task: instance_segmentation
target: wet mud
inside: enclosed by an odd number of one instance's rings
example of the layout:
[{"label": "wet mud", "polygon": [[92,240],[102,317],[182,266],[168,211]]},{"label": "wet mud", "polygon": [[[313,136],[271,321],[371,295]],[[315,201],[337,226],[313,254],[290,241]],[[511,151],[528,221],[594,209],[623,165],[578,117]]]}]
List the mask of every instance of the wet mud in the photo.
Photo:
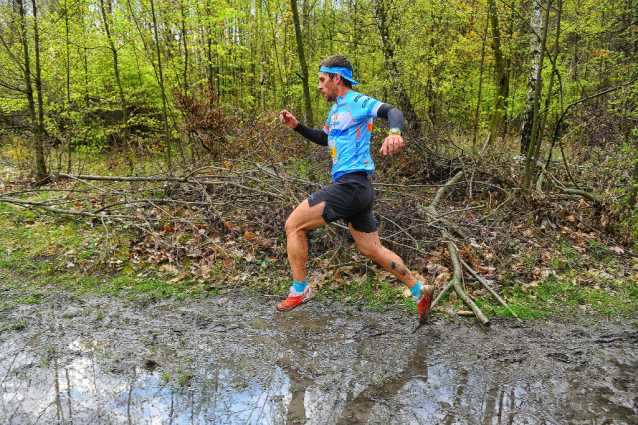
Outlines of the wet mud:
[{"label": "wet mud", "polygon": [[21,424],[46,423],[273,424],[638,424],[638,328],[630,322],[592,324],[590,317],[568,323],[557,321],[534,321],[519,325],[511,321],[494,319],[487,334],[469,320],[449,322],[439,318],[411,333],[417,319],[399,313],[347,312],[337,303],[310,302],[291,312],[280,314],[273,309],[279,298],[226,296],[224,304],[214,297],[154,304],[91,296],[76,297],[62,294],[43,298],[39,304],[21,305],[0,312],[0,323],[25,323],[22,329],[7,329],[0,334],[0,423]]}]

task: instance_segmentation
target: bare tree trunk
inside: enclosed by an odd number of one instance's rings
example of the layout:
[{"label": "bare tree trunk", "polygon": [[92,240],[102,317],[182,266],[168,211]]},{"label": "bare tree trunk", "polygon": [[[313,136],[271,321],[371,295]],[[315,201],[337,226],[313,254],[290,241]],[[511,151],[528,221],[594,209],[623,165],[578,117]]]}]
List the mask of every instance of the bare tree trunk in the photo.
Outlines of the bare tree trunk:
[{"label": "bare tree trunk", "polygon": [[35,80],[38,99],[38,126],[39,140],[36,159],[38,174],[38,180],[37,184],[44,184],[49,181],[46,167],[43,149],[44,122],[43,103],[43,96],[40,57],[40,45],[38,21],[36,0],[32,0],[34,23],[34,44],[35,56],[36,76]]},{"label": "bare tree trunk", "polygon": [[[34,127],[35,141],[36,165],[36,170],[37,184],[45,184],[48,180],[48,174],[44,157],[42,126],[42,119],[38,120],[36,113],[35,101],[32,88],[29,48],[27,35],[26,16],[24,5],[21,0],[16,0],[16,4],[20,18],[20,29],[23,47],[24,65],[25,93],[27,97],[30,117],[32,123]],[[35,46],[37,52],[39,45],[37,38]],[[39,65],[39,52],[35,59]],[[34,8],[34,13],[37,22],[36,10]],[[41,95],[38,103],[41,103]]]},{"label": "bare tree trunk", "polygon": [[542,34],[541,47],[541,53],[537,76],[536,84],[533,102],[533,117],[530,143],[526,157],[524,175],[523,188],[528,190],[531,186],[531,183],[533,179],[533,174],[536,164],[536,159],[533,158],[536,147],[536,141],[539,133],[538,129],[539,109],[542,85],[542,70],[544,59],[544,54],[547,38],[549,13],[551,4],[551,0],[548,0],[544,26]]},{"label": "bare tree trunk", "polygon": [[66,44],[66,78],[67,100],[68,105],[71,103],[70,94],[70,53],[69,30],[69,23],[68,14],[67,1],[65,0],[64,5],[65,24],[66,40]]},{"label": "bare tree trunk", "polygon": [[166,156],[167,166],[170,174],[172,168],[171,147],[170,136],[166,103],[166,95],[164,86],[162,62],[159,44],[159,38],[157,26],[157,23],[154,6],[154,0],[150,0],[154,31],[154,35],[155,41],[159,75],[159,83],[161,91],[163,108],[164,123],[166,142]]},{"label": "bare tree trunk", "polygon": [[293,17],[295,32],[297,48],[302,75],[301,76],[303,87],[303,92],[305,108],[305,117],[306,121],[311,128],[314,124],[314,120],[312,110],[312,106],[309,87],[309,74],[306,61],[298,13],[297,0],[290,0]]},{"label": "bare tree trunk", "polygon": [[[128,112],[124,93],[119,71],[118,58],[118,53],[112,38],[108,21],[107,12],[104,2],[104,0],[100,0],[101,14],[106,34],[109,42],[109,46],[113,56],[114,72],[115,77],[118,88],[122,111],[122,134],[126,151],[126,158],[132,173],[134,167],[131,149],[128,138]],[[109,15],[110,13],[110,4],[109,6]]]},{"label": "bare tree trunk", "polygon": [[631,182],[631,185],[628,191],[629,193],[627,204],[627,208],[633,208],[636,206],[636,202],[638,195],[638,159],[635,159]]},{"label": "bare tree trunk", "polygon": [[495,96],[494,107],[488,127],[488,145],[493,145],[497,133],[497,129],[501,124],[503,116],[503,110],[508,93],[509,85],[509,78],[502,52],[500,40],[500,31],[498,15],[498,11],[496,5],[495,0],[488,0],[488,4],[492,31],[492,47],[494,52],[495,70],[495,79],[497,83],[497,90]]},{"label": "bare tree trunk", "polygon": [[538,130],[535,153],[533,157],[535,161],[539,158],[540,150],[547,121],[547,118],[549,114],[549,109],[553,95],[553,87],[558,61],[558,57],[560,53],[559,48],[560,34],[563,0],[557,0],[558,6],[558,11],[556,15],[556,36],[554,46],[553,55],[552,65],[550,76],[550,80],[545,101],[545,112],[544,112],[541,124]]},{"label": "bare tree trunk", "polygon": [[85,97],[85,105],[88,109],[89,104],[88,75],[88,56],[87,49],[88,48],[84,47],[83,63],[84,71],[84,75]]},{"label": "bare tree trunk", "polygon": [[543,25],[541,0],[532,0],[532,10],[530,22],[531,33],[530,36],[530,53],[531,67],[528,82],[528,94],[524,116],[524,120],[521,132],[521,155],[525,156],[529,148],[531,137],[531,132],[533,120],[533,104],[539,65],[541,53],[541,37]]},{"label": "bare tree trunk", "polygon": [[395,46],[401,45],[400,40],[396,37],[393,41],[390,36],[391,20],[396,19],[397,9],[397,5],[387,0],[374,0],[372,4],[374,13],[375,20],[387,71],[394,92],[397,100],[398,108],[402,110],[406,119],[406,127],[416,133],[420,130],[420,122],[418,118],[400,77],[399,67],[398,67],[394,53]]},{"label": "bare tree trunk", "polygon": [[485,49],[488,28],[489,26],[489,16],[486,20],[486,24],[484,34],[482,46],[481,57],[481,62],[479,78],[479,83],[477,104],[475,114],[475,118],[473,140],[473,147],[476,147],[477,131],[480,112],[480,106],[482,98],[482,88],[484,67]]}]

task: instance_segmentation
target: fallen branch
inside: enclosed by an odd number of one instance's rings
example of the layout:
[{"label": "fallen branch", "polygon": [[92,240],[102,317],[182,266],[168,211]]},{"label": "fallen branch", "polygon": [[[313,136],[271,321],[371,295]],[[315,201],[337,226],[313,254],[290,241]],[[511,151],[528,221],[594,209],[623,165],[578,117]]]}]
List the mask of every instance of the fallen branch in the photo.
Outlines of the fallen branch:
[{"label": "fallen branch", "polygon": [[91,212],[83,211],[77,211],[67,210],[50,207],[46,204],[41,202],[23,200],[14,198],[4,197],[0,197],[0,202],[4,202],[9,203],[27,208],[33,207],[57,214],[79,216],[95,218],[106,216],[111,219],[118,219],[122,218],[133,219],[139,218],[134,216],[120,215],[96,214]]},{"label": "fallen branch", "polygon": [[183,178],[163,177],[130,177],[108,176],[75,175],[74,175],[62,173],[58,176],[81,181],[101,181],[124,182],[168,182],[195,183],[205,185],[229,185],[254,192],[255,192],[263,196],[269,196],[277,199],[284,200],[282,196],[278,194],[243,185],[230,181],[223,181],[199,180],[195,181],[190,179],[188,176]]},{"label": "fallen branch", "polygon": [[597,204],[600,204],[600,202],[595,196],[590,193],[583,190],[573,189],[561,189],[562,193],[580,196],[589,200]]},{"label": "fallen branch", "polygon": [[59,173],[58,176],[60,177],[73,179],[77,180],[98,181],[127,182],[188,182],[189,176],[183,178],[165,177],[132,177],[110,176],[77,175],[63,173]]},{"label": "fallen branch", "polygon": [[458,295],[471,309],[475,314],[478,320],[485,326],[490,326],[490,321],[482,312],[479,308],[464,291],[461,285],[461,281],[462,269],[460,263],[460,257],[454,244],[450,241],[448,244],[448,248],[453,266],[454,274],[452,280],[453,286]]},{"label": "fallen branch", "polygon": [[517,320],[522,323],[522,321],[517,315],[509,306],[487,282],[487,281],[475,272],[465,261],[461,259],[461,263],[471,275],[479,281],[506,309],[508,309]]}]

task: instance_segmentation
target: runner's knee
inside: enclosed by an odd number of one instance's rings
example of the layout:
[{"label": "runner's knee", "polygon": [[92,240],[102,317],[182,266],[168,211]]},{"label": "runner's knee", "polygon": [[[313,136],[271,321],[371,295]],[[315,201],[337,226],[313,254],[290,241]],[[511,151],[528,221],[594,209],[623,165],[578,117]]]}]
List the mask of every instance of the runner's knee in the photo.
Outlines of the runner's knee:
[{"label": "runner's knee", "polygon": [[292,220],[289,216],[285,224],[285,228],[286,234],[294,233],[294,232],[298,230],[298,227],[293,219]]},{"label": "runner's knee", "polygon": [[306,224],[297,220],[294,219],[292,215],[287,219],[287,220],[285,224],[285,230],[287,235],[295,233],[300,231],[304,231],[305,233],[306,228]]}]

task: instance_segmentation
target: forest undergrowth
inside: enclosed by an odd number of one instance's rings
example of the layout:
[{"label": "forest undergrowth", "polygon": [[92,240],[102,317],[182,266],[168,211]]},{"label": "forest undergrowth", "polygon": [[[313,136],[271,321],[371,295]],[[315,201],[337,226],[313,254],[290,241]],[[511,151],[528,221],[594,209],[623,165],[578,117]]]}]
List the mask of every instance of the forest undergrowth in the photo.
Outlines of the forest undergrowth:
[{"label": "forest undergrowth", "polygon": [[[162,147],[148,142],[145,149],[133,149],[131,163],[122,159],[126,154],[112,149],[49,151],[51,182],[36,188],[16,142],[1,148],[0,220],[3,250],[0,254],[0,286],[23,288],[32,294],[14,302],[36,302],[39,295],[56,288],[111,292],[148,300],[249,290],[275,297],[286,293],[291,279],[286,257],[285,220],[292,210],[311,193],[330,182],[329,164],[322,150],[302,142],[271,120],[263,119],[222,126],[224,133],[181,150],[181,161],[168,172],[162,170]],[[383,244],[399,254],[425,281],[443,290],[457,277],[468,296],[486,315],[511,315],[469,271],[470,267],[521,317],[541,317],[551,313],[570,314],[576,311],[613,317],[634,316],[638,303],[638,261],[635,253],[637,228],[635,213],[624,208],[613,164],[621,160],[603,146],[573,144],[565,146],[565,159],[544,161],[533,191],[520,190],[524,164],[516,157],[516,139],[495,148],[467,146],[462,140],[424,138],[407,141],[403,154],[393,157],[374,156],[377,169],[372,178],[376,193],[375,212]],[[417,310],[407,290],[396,279],[362,256],[343,222],[308,232],[310,284],[318,290],[318,298],[340,299],[349,313],[355,308]],[[434,314],[472,315],[452,290],[443,296]],[[469,266],[456,273],[449,249]],[[436,214],[430,209],[436,197]]]}]

